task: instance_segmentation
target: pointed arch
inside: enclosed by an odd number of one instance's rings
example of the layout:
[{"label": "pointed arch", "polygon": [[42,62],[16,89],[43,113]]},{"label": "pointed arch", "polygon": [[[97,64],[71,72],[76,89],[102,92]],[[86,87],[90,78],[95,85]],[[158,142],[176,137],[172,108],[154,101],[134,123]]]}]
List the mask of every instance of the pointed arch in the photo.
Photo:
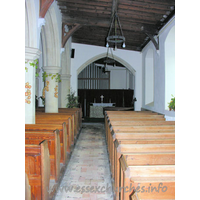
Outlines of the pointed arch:
[{"label": "pointed arch", "polygon": [[44,57],[44,66],[60,66],[60,52],[61,46],[59,30],[58,21],[55,8],[54,3],[53,3],[47,12],[45,16],[45,26],[43,26],[41,32]]},{"label": "pointed arch", "polygon": [[[93,57],[81,65],[77,70],[77,75],[79,75],[79,73],[91,63],[92,63],[99,59],[103,58],[107,56],[107,55],[106,51],[105,53],[100,54]],[[121,58],[115,55],[113,55],[115,60],[119,62],[125,66],[133,75],[135,75],[136,71],[131,65]],[[112,55],[110,54],[108,54],[108,57],[112,59]]]},{"label": "pointed arch", "polygon": [[38,15],[37,17],[36,9],[37,5],[35,5],[35,1],[30,0],[26,0],[25,3],[25,46],[30,47],[38,48],[37,47],[37,21]]}]

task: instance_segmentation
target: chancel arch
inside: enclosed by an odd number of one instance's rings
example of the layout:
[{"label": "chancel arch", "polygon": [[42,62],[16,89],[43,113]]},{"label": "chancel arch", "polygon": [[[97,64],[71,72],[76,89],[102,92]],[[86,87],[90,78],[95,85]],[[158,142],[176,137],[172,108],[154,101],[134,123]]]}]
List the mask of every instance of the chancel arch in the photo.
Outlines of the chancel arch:
[{"label": "chancel arch", "polygon": [[[92,115],[91,109],[93,109],[94,104],[103,103],[108,106],[125,107],[133,107],[133,97],[134,93],[135,77],[136,71],[126,62],[122,59],[116,56],[109,54],[104,53],[99,55],[95,56],[84,63],[77,71],[78,91],[78,95],[80,98],[80,102],[83,109],[83,113],[85,117],[91,117]],[[107,57],[115,60],[115,65],[110,63],[105,65],[104,61]]]},{"label": "chancel arch", "polygon": [[100,54],[96,56],[93,57],[84,63],[79,67],[77,71],[77,75],[86,67],[91,63],[95,62],[95,61],[108,56],[109,59],[110,57],[112,60],[113,56],[115,60],[119,62],[123,65],[135,76],[136,72],[136,71],[131,65],[121,58],[115,55],[112,56],[110,53],[107,55],[107,53],[103,53],[101,54]]}]

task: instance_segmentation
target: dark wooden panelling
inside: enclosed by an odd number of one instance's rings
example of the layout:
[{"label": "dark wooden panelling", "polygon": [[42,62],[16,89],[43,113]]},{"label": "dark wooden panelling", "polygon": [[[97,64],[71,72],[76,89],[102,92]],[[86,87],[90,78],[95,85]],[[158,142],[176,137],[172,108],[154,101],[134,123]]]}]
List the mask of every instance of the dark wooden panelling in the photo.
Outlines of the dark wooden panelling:
[{"label": "dark wooden panelling", "polygon": [[[103,95],[104,97],[103,103],[109,103],[111,100],[111,103],[115,103],[115,106],[118,107],[132,107],[133,105],[133,100],[134,90],[100,90],[102,89],[97,90],[89,89],[91,90],[84,89],[80,89],[78,90],[79,102],[82,108],[83,116],[89,117],[89,111],[90,103],[94,103],[94,99],[96,99],[96,103],[101,103],[101,101],[100,96]],[[86,113],[84,113],[84,98],[86,102]]]}]

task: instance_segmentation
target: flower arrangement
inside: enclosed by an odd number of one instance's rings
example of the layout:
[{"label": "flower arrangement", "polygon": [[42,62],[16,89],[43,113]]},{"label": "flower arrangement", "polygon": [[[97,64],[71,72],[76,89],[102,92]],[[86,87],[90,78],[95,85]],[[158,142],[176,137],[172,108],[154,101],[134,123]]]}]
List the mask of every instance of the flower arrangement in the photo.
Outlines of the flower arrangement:
[{"label": "flower arrangement", "polygon": [[66,106],[68,108],[74,108],[79,107],[78,98],[78,96],[75,96],[75,91],[70,91],[70,94],[67,95],[67,98],[68,102]]},{"label": "flower arrangement", "polygon": [[175,97],[172,95],[171,101],[167,104],[170,104],[168,106],[169,110],[174,110],[175,112]]}]

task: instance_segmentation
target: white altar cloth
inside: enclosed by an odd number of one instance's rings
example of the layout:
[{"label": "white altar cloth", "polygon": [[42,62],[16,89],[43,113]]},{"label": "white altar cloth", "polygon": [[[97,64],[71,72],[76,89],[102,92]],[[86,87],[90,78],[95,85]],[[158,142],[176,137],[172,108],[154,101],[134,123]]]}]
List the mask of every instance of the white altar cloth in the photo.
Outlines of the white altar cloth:
[{"label": "white altar cloth", "polygon": [[90,103],[94,106],[90,106],[90,117],[93,118],[104,118],[103,111],[103,107],[113,107],[113,104],[115,103]]},{"label": "white altar cloth", "polygon": [[94,107],[95,106],[108,107],[114,106],[113,105],[113,103],[92,103]]}]

